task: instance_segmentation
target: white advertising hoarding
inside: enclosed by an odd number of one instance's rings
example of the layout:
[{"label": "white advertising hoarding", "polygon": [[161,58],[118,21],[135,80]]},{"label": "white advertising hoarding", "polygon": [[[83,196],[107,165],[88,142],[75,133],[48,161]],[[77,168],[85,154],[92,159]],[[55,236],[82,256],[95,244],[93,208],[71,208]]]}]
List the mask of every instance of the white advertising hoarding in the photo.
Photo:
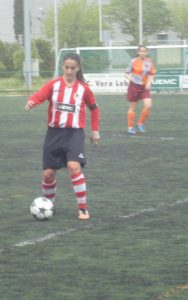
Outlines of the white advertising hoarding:
[{"label": "white advertising hoarding", "polygon": [[124,73],[112,73],[110,74],[84,74],[84,76],[87,82],[91,88],[94,93],[113,93],[117,94],[118,93],[123,94],[127,92],[127,86],[128,84],[125,77]]},{"label": "white advertising hoarding", "polygon": [[188,75],[180,75],[180,87],[183,89],[188,89]]},{"label": "white advertising hoarding", "polygon": [[[127,93],[127,89],[128,83],[125,77],[125,73],[107,73],[105,74],[84,74],[84,77],[94,93],[119,94],[125,94]],[[188,89],[188,75],[156,75],[154,78],[152,88],[153,91],[158,91],[162,92],[163,90],[166,91],[186,89]]]}]

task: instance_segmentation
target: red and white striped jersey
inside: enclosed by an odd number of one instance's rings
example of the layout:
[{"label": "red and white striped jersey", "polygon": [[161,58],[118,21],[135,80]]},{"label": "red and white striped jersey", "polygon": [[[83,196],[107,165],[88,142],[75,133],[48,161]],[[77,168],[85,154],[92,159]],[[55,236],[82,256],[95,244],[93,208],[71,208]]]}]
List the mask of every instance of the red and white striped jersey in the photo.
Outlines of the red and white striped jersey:
[{"label": "red and white striped jersey", "polygon": [[59,77],[46,83],[40,90],[29,97],[28,101],[32,101],[36,104],[34,106],[38,105],[42,103],[46,100],[50,101],[49,102],[48,113],[48,126],[58,128],[84,128],[86,124],[86,113],[85,109],[86,105],[90,110],[91,114],[91,129],[97,131],[99,130],[99,109],[96,103],[96,100],[91,90],[87,84],[78,80],[74,84],[72,87],[68,87],[65,82],[63,77]]}]

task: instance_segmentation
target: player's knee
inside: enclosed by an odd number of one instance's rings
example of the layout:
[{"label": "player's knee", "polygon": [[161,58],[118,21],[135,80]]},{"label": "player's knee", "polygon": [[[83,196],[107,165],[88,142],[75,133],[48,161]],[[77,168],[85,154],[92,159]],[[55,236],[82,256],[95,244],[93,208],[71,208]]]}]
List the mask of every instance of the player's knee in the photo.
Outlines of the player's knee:
[{"label": "player's knee", "polygon": [[68,170],[70,174],[70,175],[74,175],[80,172],[81,170],[81,168],[80,163],[76,162],[69,162],[67,165]]},{"label": "player's knee", "polygon": [[48,184],[54,181],[55,177],[55,173],[50,171],[51,170],[47,170],[43,172],[43,181]]},{"label": "player's knee", "polygon": [[144,106],[144,108],[143,109],[147,112],[149,113],[151,110],[152,106]]},{"label": "player's knee", "polygon": [[152,101],[149,97],[148,99],[145,99],[144,104],[144,108],[150,110],[152,107]]}]

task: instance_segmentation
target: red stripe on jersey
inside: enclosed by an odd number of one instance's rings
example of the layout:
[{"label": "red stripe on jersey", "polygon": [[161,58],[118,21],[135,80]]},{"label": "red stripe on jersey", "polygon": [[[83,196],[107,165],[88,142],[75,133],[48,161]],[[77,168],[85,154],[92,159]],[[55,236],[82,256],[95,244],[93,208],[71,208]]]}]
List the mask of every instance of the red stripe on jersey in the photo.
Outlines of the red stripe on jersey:
[{"label": "red stripe on jersey", "polygon": [[48,123],[49,125],[52,121],[52,103],[50,100],[48,110]]},{"label": "red stripe on jersey", "polygon": [[[74,84],[72,88],[72,92],[71,94],[69,103],[72,105],[75,105],[76,104],[75,101],[77,93],[78,87],[78,82],[77,80],[75,84]],[[68,115],[67,120],[66,127],[71,128],[72,128],[73,120],[73,113],[69,112]],[[76,107],[75,108],[76,110]]]},{"label": "red stripe on jersey", "polygon": [[64,128],[68,127],[75,128],[84,128],[86,124],[86,113],[85,109],[86,105],[87,105],[91,112],[91,124],[92,130],[99,130],[99,109],[90,109],[96,102],[95,98],[91,90],[87,84],[81,81],[77,80],[74,85],[70,88],[66,85],[63,77],[59,77],[50,81],[46,84],[36,93],[32,95],[29,99],[35,103],[35,106],[40,104],[47,100],[49,101],[48,114],[48,126],[58,128]]},{"label": "red stripe on jersey", "polygon": [[61,85],[60,83],[59,89],[58,91],[54,91],[54,92],[58,92],[58,94],[56,102],[54,105],[56,106],[55,109],[56,110],[55,114],[54,123],[54,127],[59,127],[59,120],[61,116],[61,111],[58,111],[57,108],[57,103],[61,103],[63,102],[64,94],[64,82],[65,81],[61,80]]}]

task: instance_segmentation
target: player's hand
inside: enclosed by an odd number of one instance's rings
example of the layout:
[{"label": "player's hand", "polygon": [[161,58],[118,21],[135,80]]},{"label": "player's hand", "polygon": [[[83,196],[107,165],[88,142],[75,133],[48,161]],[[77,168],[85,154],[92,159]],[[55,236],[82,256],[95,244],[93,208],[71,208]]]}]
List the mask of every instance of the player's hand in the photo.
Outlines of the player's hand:
[{"label": "player's hand", "polygon": [[127,83],[129,84],[132,80],[132,75],[127,73],[125,73],[125,78]]},{"label": "player's hand", "polygon": [[25,106],[25,110],[27,111],[33,108],[35,105],[34,101],[28,101]]},{"label": "player's hand", "polygon": [[98,147],[99,146],[100,136],[99,131],[92,131],[92,135],[90,139],[91,143],[94,144],[95,147]]},{"label": "player's hand", "polygon": [[145,89],[148,90],[152,89],[151,88],[151,82],[147,82],[145,85]]}]

